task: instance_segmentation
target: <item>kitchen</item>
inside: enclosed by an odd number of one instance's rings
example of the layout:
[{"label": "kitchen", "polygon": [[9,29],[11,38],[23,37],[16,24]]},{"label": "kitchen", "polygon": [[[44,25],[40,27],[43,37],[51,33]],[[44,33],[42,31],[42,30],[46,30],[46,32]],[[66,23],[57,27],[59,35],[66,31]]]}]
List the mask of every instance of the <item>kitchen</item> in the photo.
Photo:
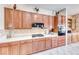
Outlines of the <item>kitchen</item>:
[{"label": "kitchen", "polygon": [[[0,22],[1,20],[0,25],[1,23],[0,28],[0,55],[31,55],[36,54],[41,52],[46,51],[53,49],[55,49],[65,46],[77,43],[79,41],[78,32],[79,31],[78,28],[78,20],[76,22],[76,19],[78,19],[78,13],[77,15],[67,16],[66,13],[67,15],[66,11],[67,12],[66,8],[62,7],[62,8],[57,7],[59,8],[55,10],[56,9],[47,8],[47,10],[45,6],[51,6],[52,8],[52,5],[43,5],[35,4],[37,5],[32,4],[26,5],[28,4],[6,4],[4,5],[0,5],[1,10],[0,11],[1,12],[0,17],[0,19],[1,17]],[[53,7],[55,8],[54,5]],[[67,18],[68,16],[68,20]]]}]

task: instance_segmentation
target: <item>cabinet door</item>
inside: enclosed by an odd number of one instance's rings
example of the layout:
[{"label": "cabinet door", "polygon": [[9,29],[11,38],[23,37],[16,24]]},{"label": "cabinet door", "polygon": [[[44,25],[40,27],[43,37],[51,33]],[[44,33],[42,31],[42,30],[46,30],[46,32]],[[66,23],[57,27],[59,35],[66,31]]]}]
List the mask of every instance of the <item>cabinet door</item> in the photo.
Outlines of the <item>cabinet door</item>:
[{"label": "cabinet door", "polygon": [[37,39],[33,39],[32,48],[32,52],[34,53],[39,51],[39,40]]},{"label": "cabinet door", "polygon": [[77,34],[72,34],[72,41],[71,39],[72,43],[78,42],[77,41]]},{"label": "cabinet door", "polygon": [[21,41],[20,46],[20,53],[21,55],[32,54],[32,40],[27,40],[25,41]]},{"label": "cabinet door", "polygon": [[32,13],[32,22],[35,23],[42,23],[43,22],[43,18],[42,14],[40,14]]},{"label": "cabinet door", "polygon": [[2,50],[0,46],[0,56],[1,54],[1,50]]},{"label": "cabinet door", "polygon": [[9,47],[8,43],[4,43],[0,45],[1,47],[1,55],[10,55],[10,45]]},{"label": "cabinet door", "polygon": [[65,16],[61,16],[61,24],[64,25],[65,25],[65,19],[66,21]]},{"label": "cabinet door", "polygon": [[58,46],[64,46],[65,44],[65,37],[63,36],[59,36],[58,39]]},{"label": "cabinet door", "polygon": [[19,49],[20,45],[19,47],[19,42],[12,42],[10,43],[11,55],[19,55]]},{"label": "cabinet door", "polygon": [[59,39],[57,37],[53,37],[52,40],[52,48],[56,48],[58,45],[57,40]]},{"label": "cabinet door", "polygon": [[54,32],[58,32],[58,16],[54,16]]},{"label": "cabinet door", "polygon": [[13,24],[13,28],[17,29],[21,29],[22,27],[22,12],[18,10],[13,10],[13,19],[12,20]]},{"label": "cabinet door", "polygon": [[53,16],[49,16],[49,30],[52,31],[53,31],[54,23],[54,17]]},{"label": "cabinet door", "polygon": [[43,19],[44,27],[49,29],[49,17],[47,15],[43,15]]},{"label": "cabinet door", "polygon": [[46,49],[48,49],[52,48],[52,38],[46,38]]},{"label": "cabinet door", "polygon": [[12,9],[6,8],[4,10],[4,16],[5,22],[4,20],[5,24],[4,26],[6,30],[7,29],[12,25]]},{"label": "cabinet door", "polygon": [[40,38],[38,43],[39,45],[39,51],[45,50],[45,38]]},{"label": "cabinet door", "polygon": [[67,44],[70,44],[71,42],[71,38],[72,40],[71,35],[72,34],[68,34],[67,37]]},{"label": "cabinet door", "polygon": [[29,12],[23,12],[23,24],[22,28],[24,28],[28,29],[32,28],[32,22],[31,13]]},{"label": "cabinet door", "polygon": [[37,19],[39,23],[43,23],[43,15],[42,14],[38,14],[37,17]]}]

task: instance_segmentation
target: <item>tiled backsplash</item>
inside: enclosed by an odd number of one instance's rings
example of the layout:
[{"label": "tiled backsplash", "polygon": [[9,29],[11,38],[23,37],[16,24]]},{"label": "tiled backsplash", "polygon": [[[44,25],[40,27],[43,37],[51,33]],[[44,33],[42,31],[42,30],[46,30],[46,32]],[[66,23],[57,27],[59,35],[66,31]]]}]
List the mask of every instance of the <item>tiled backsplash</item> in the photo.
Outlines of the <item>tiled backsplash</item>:
[{"label": "tiled backsplash", "polygon": [[5,36],[6,34],[6,36],[9,35],[9,31],[11,31],[11,33],[12,37],[25,36],[26,35],[27,36],[31,36],[33,34],[45,34],[45,29],[38,28],[34,28],[30,29],[17,29],[9,30],[1,31],[1,36],[3,32]]}]

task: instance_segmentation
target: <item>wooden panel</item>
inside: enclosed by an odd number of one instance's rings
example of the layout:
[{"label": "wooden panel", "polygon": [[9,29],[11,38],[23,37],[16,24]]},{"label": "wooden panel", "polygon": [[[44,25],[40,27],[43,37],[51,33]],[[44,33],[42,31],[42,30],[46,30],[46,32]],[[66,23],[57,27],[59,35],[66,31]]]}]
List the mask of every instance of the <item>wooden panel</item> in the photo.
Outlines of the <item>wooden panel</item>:
[{"label": "wooden panel", "polygon": [[67,44],[70,44],[71,42],[71,38],[72,40],[71,35],[72,34],[68,34],[67,37]]},{"label": "wooden panel", "polygon": [[77,34],[72,34],[72,37],[71,42],[74,43],[78,41],[77,38]]},{"label": "wooden panel", "polygon": [[31,13],[29,12],[23,12],[23,24],[22,28],[28,28],[26,29],[32,28],[32,22]]},{"label": "wooden panel", "polygon": [[61,46],[65,45],[65,37],[63,36],[59,36],[58,39],[58,46]]},{"label": "wooden panel", "polygon": [[52,38],[46,38],[46,49],[48,49],[52,48]]},{"label": "wooden panel", "polygon": [[22,28],[22,12],[18,10],[14,10],[16,11],[13,11],[13,19],[12,23],[13,21],[13,26],[15,29],[19,29]]},{"label": "wooden panel", "polygon": [[49,31],[53,31],[54,23],[54,17],[53,16],[49,16]]},{"label": "wooden panel", "polygon": [[1,55],[10,55],[10,45],[9,47],[8,43],[2,43],[4,44],[0,44],[1,51]]},{"label": "wooden panel", "polygon": [[39,47],[39,51],[45,50],[45,40],[46,39],[42,38],[40,39],[39,40],[39,44],[38,42]]},{"label": "wooden panel", "polygon": [[20,45],[19,47],[19,42],[12,42],[10,43],[11,55],[19,55],[19,49]]},{"label": "wooden panel", "polygon": [[53,37],[52,40],[52,48],[56,48],[58,45],[58,41],[57,43],[58,38],[57,37]]},{"label": "wooden panel", "polygon": [[58,16],[54,16],[54,32],[58,32]]},{"label": "wooden panel", "polygon": [[64,25],[65,23],[65,16],[61,16],[61,24]]},{"label": "wooden panel", "polygon": [[47,15],[43,15],[43,19],[44,27],[49,29],[49,17]]},{"label": "wooden panel", "polygon": [[34,53],[39,51],[39,40],[37,39],[33,39],[32,48],[32,52]]},{"label": "wooden panel", "polygon": [[11,27],[17,29],[22,28],[22,11],[10,9],[11,8],[5,8],[5,13],[4,11],[5,18],[4,16],[5,20],[5,29],[9,29],[7,28],[13,26]]},{"label": "wooden panel", "polygon": [[21,55],[32,54],[32,40],[27,40],[25,41],[21,41],[20,46],[20,53]]},{"label": "wooden panel", "polygon": [[4,26],[6,30],[7,29],[8,29],[11,24],[12,26],[12,9],[6,8],[4,10],[4,17],[5,21],[4,19],[5,24]]}]

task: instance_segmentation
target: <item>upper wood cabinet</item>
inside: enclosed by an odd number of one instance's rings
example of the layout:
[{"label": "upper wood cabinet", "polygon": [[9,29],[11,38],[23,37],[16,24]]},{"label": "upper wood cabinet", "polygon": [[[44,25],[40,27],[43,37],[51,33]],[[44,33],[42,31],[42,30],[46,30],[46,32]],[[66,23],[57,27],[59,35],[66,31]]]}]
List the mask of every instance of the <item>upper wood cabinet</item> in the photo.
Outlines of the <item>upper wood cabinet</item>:
[{"label": "upper wood cabinet", "polygon": [[35,23],[43,23],[43,18],[42,14],[32,13],[32,22]]},{"label": "upper wood cabinet", "polygon": [[23,23],[22,28],[27,28],[25,29],[29,28],[28,29],[32,28],[32,17],[30,12],[23,12]]},{"label": "upper wood cabinet", "polygon": [[21,29],[22,27],[22,12],[18,10],[14,10],[13,13],[13,28],[17,29]]},{"label": "upper wood cabinet", "polygon": [[49,16],[45,15],[43,15],[43,19],[44,27],[49,29]]},{"label": "upper wood cabinet", "polygon": [[12,26],[12,9],[5,8],[4,11],[5,14],[4,15],[5,22],[4,20],[5,24],[5,27],[4,25],[5,29],[8,29],[11,24]]},{"label": "upper wood cabinet", "polygon": [[54,16],[54,32],[58,32],[58,16]]},{"label": "upper wood cabinet", "polygon": [[4,16],[5,20],[5,29],[8,29],[10,27],[15,29],[19,29],[22,28],[22,12],[18,10],[8,9],[10,8],[5,8],[4,12],[5,10],[4,14],[5,12],[5,18]]}]

